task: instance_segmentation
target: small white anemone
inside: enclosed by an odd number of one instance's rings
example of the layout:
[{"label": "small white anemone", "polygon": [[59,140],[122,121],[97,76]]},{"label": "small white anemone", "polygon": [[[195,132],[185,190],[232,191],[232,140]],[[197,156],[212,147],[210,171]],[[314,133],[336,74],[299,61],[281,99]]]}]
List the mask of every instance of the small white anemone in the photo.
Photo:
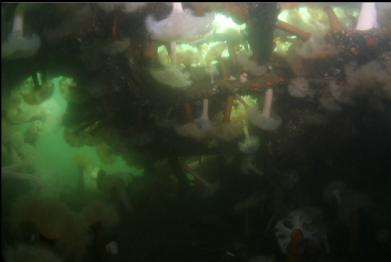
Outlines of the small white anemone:
[{"label": "small white anemone", "polygon": [[176,132],[181,136],[188,137],[198,140],[204,138],[205,134],[206,133],[202,132],[201,131],[197,125],[193,122],[189,123],[188,123],[182,126],[180,126],[176,128]]},{"label": "small white anemone", "polygon": [[336,54],[337,52],[336,48],[330,44],[325,41],[325,37],[320,35],[318,36],[311,36],[311,38],[305,42],[297,52],[299,56],[305,59],[309,59],[326,56],[330,56]]},{"label": "small white anemone", "polygon": [[33,33],[31,37],[26,37],[23,32],[24,26],[24,16],[25,8],[24,4],[18,4],[17,8],[16,8],[14,17],[13,28],[5,43],[4,41],[1,48],[2,54],[2,58],[7,59],[14,59],[27,58],[32,56],[39,50],[41,43],[39,36]]},{"label": "small white anemone", "polygon": [[239,148],[242,153],[249,154],[255,153],[258,149],[260,144],[259,139],[258,137],[254,136],[250,136],[248,131],[247,124],[244,120],[244,122],[243,126],[245,137],[245,139],[239,143]]},{"label": "small white anemone", "polygon": [[197,119],[195,119],[195,123],[201,131],[207,134],[212,131],[214,127],[213,123],[209,120],[208,113],[208,100],[209,99],[205,98],[203,100],[203,109],[201,117]]},{"label": "small white anemone", "polygon": [[259,65],[255,62],[250,60],[247,56],[242,53],[242,54],[237,56],[237,59],[238,63],[244,71],[254,76],[261,76],[265,74],[267,70],[265,66],[261,66]]},{"label": "small white anemone", "polygon": [[254,108],[249,110],[248,113],[249,120],[250,120],[252,124],[264,130],[271,131],[276,129],[281,125],[282,121],[282,120],[279,116],[271,114],[272,108],[273,94],[273,90],[270,88],[266,91],[265,96],[264,107],[262,112],[259,112],[258,110]]},{"label": "small white anemone", "polygon": [[312,244],[317,245],[324,243],[324,245],[326,240],[325,233],[317,226],[317,220],[321,215],[321,210],[314,208],[300,208],[302,209],[297,209],[291,212],[288,216],[283,219],[279,220],[275,226],[275,235],[279,244],[281,251],[286,254],[288,251],[288,246],[290,245],[292,232],[299,230],[302,232],[304,239],[308,241]]},{"label": "small white anemone", "polygon": [[181,136],[190,137],[195,139],[200,140],[213,133],[215,127],[214,127],[213,123],[209,120],[208,113],[208,99],[204,97],[203,102],[203,106],[202,113],[200,117],[194,120],[194,122],[190,122],[182,126],[176,128],[176,132]]},{"label": "small white anemone", "polygon": [[12,32],[5,43],[2,44],[2,58],[9,59],[14,59],[27,58],[32,56],[39,50],[41,42],[39,37],[35,33],[29,38],[25,37],[21,34],[17,32]]},{"label": "small white anemone", "polygon": [[290,83],[288,87],[289,94],[294,97],[302,98],[305,97],[313,97],[315,92],[311,89],[310,88],[308,81],[304,78],[302,77],[298,77],[291,80]]},{"label": "small white anemone", "polygon": [[255,109],[250,109],[249,112],[249,119],[253,125],[254,125],[262,129],[267,131],[271,131],[275,130],[281,125],[282,121],[281,117],[277,115],[272,115],[268,117],[264,115],[259,111]]}]

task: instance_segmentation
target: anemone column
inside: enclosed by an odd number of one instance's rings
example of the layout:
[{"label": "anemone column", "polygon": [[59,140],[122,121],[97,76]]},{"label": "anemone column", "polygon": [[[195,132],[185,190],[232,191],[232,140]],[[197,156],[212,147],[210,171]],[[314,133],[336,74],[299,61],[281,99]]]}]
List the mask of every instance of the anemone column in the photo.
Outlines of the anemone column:
[{"label": "anemone column", "polygon": [[356,30],[364,31],[379,27],[378,26],[377,17],[377,13],[376,4],[372,2],[373,3],[362,3],[360,13],[356,27]]}]

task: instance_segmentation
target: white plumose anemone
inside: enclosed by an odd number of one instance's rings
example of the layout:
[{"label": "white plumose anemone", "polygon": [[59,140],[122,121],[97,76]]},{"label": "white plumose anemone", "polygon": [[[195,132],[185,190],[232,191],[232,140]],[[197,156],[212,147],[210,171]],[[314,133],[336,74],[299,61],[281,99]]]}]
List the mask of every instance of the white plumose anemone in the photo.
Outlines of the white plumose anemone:
[{"label": "white plumose anemone", "polygon": [[153,39],[165,42],[188,41],[192,41],[197,39],[203,36],[209,32],[212,28],[212,23],[214,19],[214,14],[207,14],[206,16],[202,17],[193,16],[192,12],[188,9],[181,11],[180,8],[176,8],[175,2],[174,7],[172,13],[165,19],[158,21],[155,20],[152,16],[148,16],[146,20],[146,26],[148,31]]},{"label": "white plumose anemone", "polygon": [[265,98],[264,107],[262,112],[260,112],[256,109],[250,109],[248,113],[249,117],[249,119],[252,123],[254,125],[264,130],[271,131],[276,129],[281,125],[282,121],[282,120],[279,116],[271,114],[272,109],[273,93],[273,89],[269,88],[266,92],[265,94]]},{"label": "white plumose anemone", "polygon": [[152,76],[157,82],[176,88],[184,88],[189,86],[193,83],[192,82],[190,78],[190,74],[186,72],[182,71],[183,70],[179,67],[174,65],[170,65],[162,68],[155,69],[151,69],[150,72]]},{"label": "white plumose anemone", "polygon": [[208,104],[209,106],[208,100],[209,99],[205,98],[203,100],[203,109],[201,117],[197,119],[195,119],[195,123],[202,132],[206,134],[210,133],[213,129],[214,128],[213,123],[209,120],[208,113]]}]

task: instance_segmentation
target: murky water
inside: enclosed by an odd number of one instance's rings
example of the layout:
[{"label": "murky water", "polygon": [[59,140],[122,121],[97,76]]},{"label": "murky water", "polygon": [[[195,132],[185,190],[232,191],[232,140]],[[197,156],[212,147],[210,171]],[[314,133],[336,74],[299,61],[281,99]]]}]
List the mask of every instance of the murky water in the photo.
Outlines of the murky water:
[{"label": "murky water", "polygon": [[2,3],[2,16],[2,254],[6,262],[176,261],[388,261],[391,254],[390,170],[391,138],[391,4],[385,3],[124,3]]}]

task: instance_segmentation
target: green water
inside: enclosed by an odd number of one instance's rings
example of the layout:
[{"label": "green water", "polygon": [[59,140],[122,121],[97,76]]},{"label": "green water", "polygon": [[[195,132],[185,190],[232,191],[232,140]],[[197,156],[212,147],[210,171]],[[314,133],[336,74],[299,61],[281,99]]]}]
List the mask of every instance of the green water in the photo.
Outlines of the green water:
[{"label": "green water", "polygon": [[[47,116],[44,124],[42,133],[38,137],[35,148],[37,154],[35,164],[39,174],[41,175],[54,193],[58,193],[61,187],[72,188],[76,187],[80,172],[74,159],[77,157],[87,159],[93,168],[89,170],[85,171],[85,184],[88,189],[96,189],[96,174],[99,169],[103,169],[109,174],[121,174],[126,175],[126,180],[130,180],[134,176],[139,176],[143,174],[143,170],[133,166],[128,165],[121,156],[115,155],[110,158],[114,160],[102,162],[97,153],[96,148],[92,146],[72,147],[64,140],[64,128],[62,125],[61,120],[67,108],[67,103],[60,91],[60,85],[70,81],[64,81],[63,77],[58,77],[51,80],[54,87],[53,95],[46,101],[37,106],[22,105],[27,110],[35,109],[44,110]],[[26,123],[18,126],[19,131],[24,132],[32,123]],[[27,80],[21,87],[26,87],[26,83],[32,83]]]}]

